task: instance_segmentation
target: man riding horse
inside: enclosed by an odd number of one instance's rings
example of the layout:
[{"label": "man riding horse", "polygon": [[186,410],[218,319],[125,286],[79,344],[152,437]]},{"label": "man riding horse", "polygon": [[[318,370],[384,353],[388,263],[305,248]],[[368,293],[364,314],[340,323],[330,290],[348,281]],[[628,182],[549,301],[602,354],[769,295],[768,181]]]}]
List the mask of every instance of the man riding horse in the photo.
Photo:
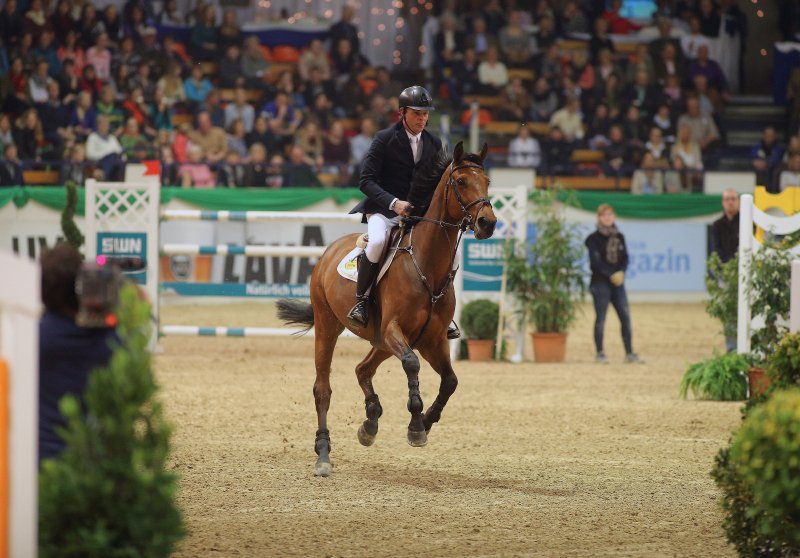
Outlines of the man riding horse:
[{"label": "man riding horse", "polygon": [[[359,259],[357,287],[357,301],[347,317],[352,327],[366,327],[368,321],[369,291],[377,275],[380,263],[390,231],[404,217],[410,216],[415,208],[408,200],[412,180],[415,170],[420,163],[437,154],[441,148],[441,140],[425,129],[429,116],[429,111],[435,110],[431,96],[425,88],[415,85],[403,90],[399,97],[401,120],[395,125],[376,133],[362,165],[360,189],[368,197],[362,201],[349,213],[363,213],[368,227],[368,243],[364,254]],[[456,339],[460,337],[459,329],[453,323],[447,330],[447,339]]]}]

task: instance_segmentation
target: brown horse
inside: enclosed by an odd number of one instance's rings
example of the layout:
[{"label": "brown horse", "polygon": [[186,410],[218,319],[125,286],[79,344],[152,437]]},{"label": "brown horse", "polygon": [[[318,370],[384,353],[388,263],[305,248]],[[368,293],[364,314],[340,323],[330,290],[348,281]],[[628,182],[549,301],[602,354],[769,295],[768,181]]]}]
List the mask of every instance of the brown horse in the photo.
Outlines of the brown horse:
[{"label": "brown horse", "polygon": [[[355,299],[356,284],[338,275],[337,265],[354,246],[358,233],[342,237],[329,246],[317,263],[311,277],[311,304],[293,300],[278,300],[278,315],[285,323],[315,327],[315,353],[316,379],[313,389],[318,420],[315,447],[318,458],[315,465],[315,474],[326,477],[331,473],[330,442],[327,420],[331,391],[329,379],[333,352],[339,336],[346,327],[372,344],[372,349],[356,369],[356,376],[365,396],[366,419],[357,432],[359,441],[367,447],[374,442],[382,409],[371,382],[379,365],[392,355],[400,359],[408,381],[409,396],[407,407],[411,415],[407,437],[411,446],[424,446],[433,424],[439,421],[443,409],[458,383],[451,364],[446,331],[454,315],[455,301],[452,266],[463,231],[470,228],[477,239],[492,237],[497,222],[488,195],[489,181],[483,167],[487,146],[478,154],[465,154],[460,142],[455,148],[452,160],[443,154],[429,164],[430,185],[437,184],[424,217],[411,217],[399,242],[389,247],[398,251],[387,273],[372,291],[371,297],[377,304],[367,328],[350,328],[346,317]],[[415,348],[440,376],[439,392],[433,403],[424,414],[418,379],[420,363]],[[418,181],[416,177],[410,200]]]}]

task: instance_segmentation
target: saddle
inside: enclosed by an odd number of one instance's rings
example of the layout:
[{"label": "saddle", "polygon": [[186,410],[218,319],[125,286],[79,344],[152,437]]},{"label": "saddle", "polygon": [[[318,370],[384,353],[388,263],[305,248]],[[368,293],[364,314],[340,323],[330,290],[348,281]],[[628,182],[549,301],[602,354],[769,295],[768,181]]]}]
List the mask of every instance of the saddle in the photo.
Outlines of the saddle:
[{"label": "saddle", "polygon": [[[337,272],[346,279],[357,282],[358,272],[358,257],[363,254],[368,242],[368,233],[363,233],[356,240],[355,247],[349,252],[344,257],[337,266]],[[377,285],[388,270],[392,262],[398,251],[397,248],[402,239],[402,235],[411,229],[402,229],[398,226],[394,226],[390,231],[380,262],[380,268],[374,284]]]}]

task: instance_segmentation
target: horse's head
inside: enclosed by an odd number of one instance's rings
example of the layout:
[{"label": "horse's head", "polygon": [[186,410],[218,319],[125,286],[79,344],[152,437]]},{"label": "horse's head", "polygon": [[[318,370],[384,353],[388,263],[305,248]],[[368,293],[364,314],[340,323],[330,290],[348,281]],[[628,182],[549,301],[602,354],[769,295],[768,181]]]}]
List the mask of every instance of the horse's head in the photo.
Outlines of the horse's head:
[{"label": "horse's head", "polygon": [[458,142],[454,150],[452,162],[445,172],[448,174],[447,181],[447,188],[452,190],[453,196],[446,195],[448,213],[461,219],[466,226],[474,231],[476,239],[485,239],[491,237],[494,231],[497,220],[488,197],[489,179],[485,172],[483,164],[489,147],[485,143],[479,154],[465,153],[462,142]]}]

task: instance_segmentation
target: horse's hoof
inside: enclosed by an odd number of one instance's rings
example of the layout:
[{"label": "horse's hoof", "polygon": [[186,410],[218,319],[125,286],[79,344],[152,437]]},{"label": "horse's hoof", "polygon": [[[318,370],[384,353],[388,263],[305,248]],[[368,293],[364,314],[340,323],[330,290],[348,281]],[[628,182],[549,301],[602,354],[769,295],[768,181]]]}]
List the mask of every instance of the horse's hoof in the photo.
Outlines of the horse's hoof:
[{"label": "horse's hoof", "polygon": [[358,428],[358,439],[360,443],[364,446],[371,446],[375,441],[376,436],[368,433],[365,428],[363,424]]},{"label": "horse's hoof", "polygon": [[424,431],[413,431],[409,430],[407,434],[408,443],[414,447],[421,447],[427,445],[427,433]]},{"label": "horse's hoof", "polygon": [[328,477],[332,472],[332,465],[330,462],[326,462],[316,461],[314,472],[315,476]]}]

